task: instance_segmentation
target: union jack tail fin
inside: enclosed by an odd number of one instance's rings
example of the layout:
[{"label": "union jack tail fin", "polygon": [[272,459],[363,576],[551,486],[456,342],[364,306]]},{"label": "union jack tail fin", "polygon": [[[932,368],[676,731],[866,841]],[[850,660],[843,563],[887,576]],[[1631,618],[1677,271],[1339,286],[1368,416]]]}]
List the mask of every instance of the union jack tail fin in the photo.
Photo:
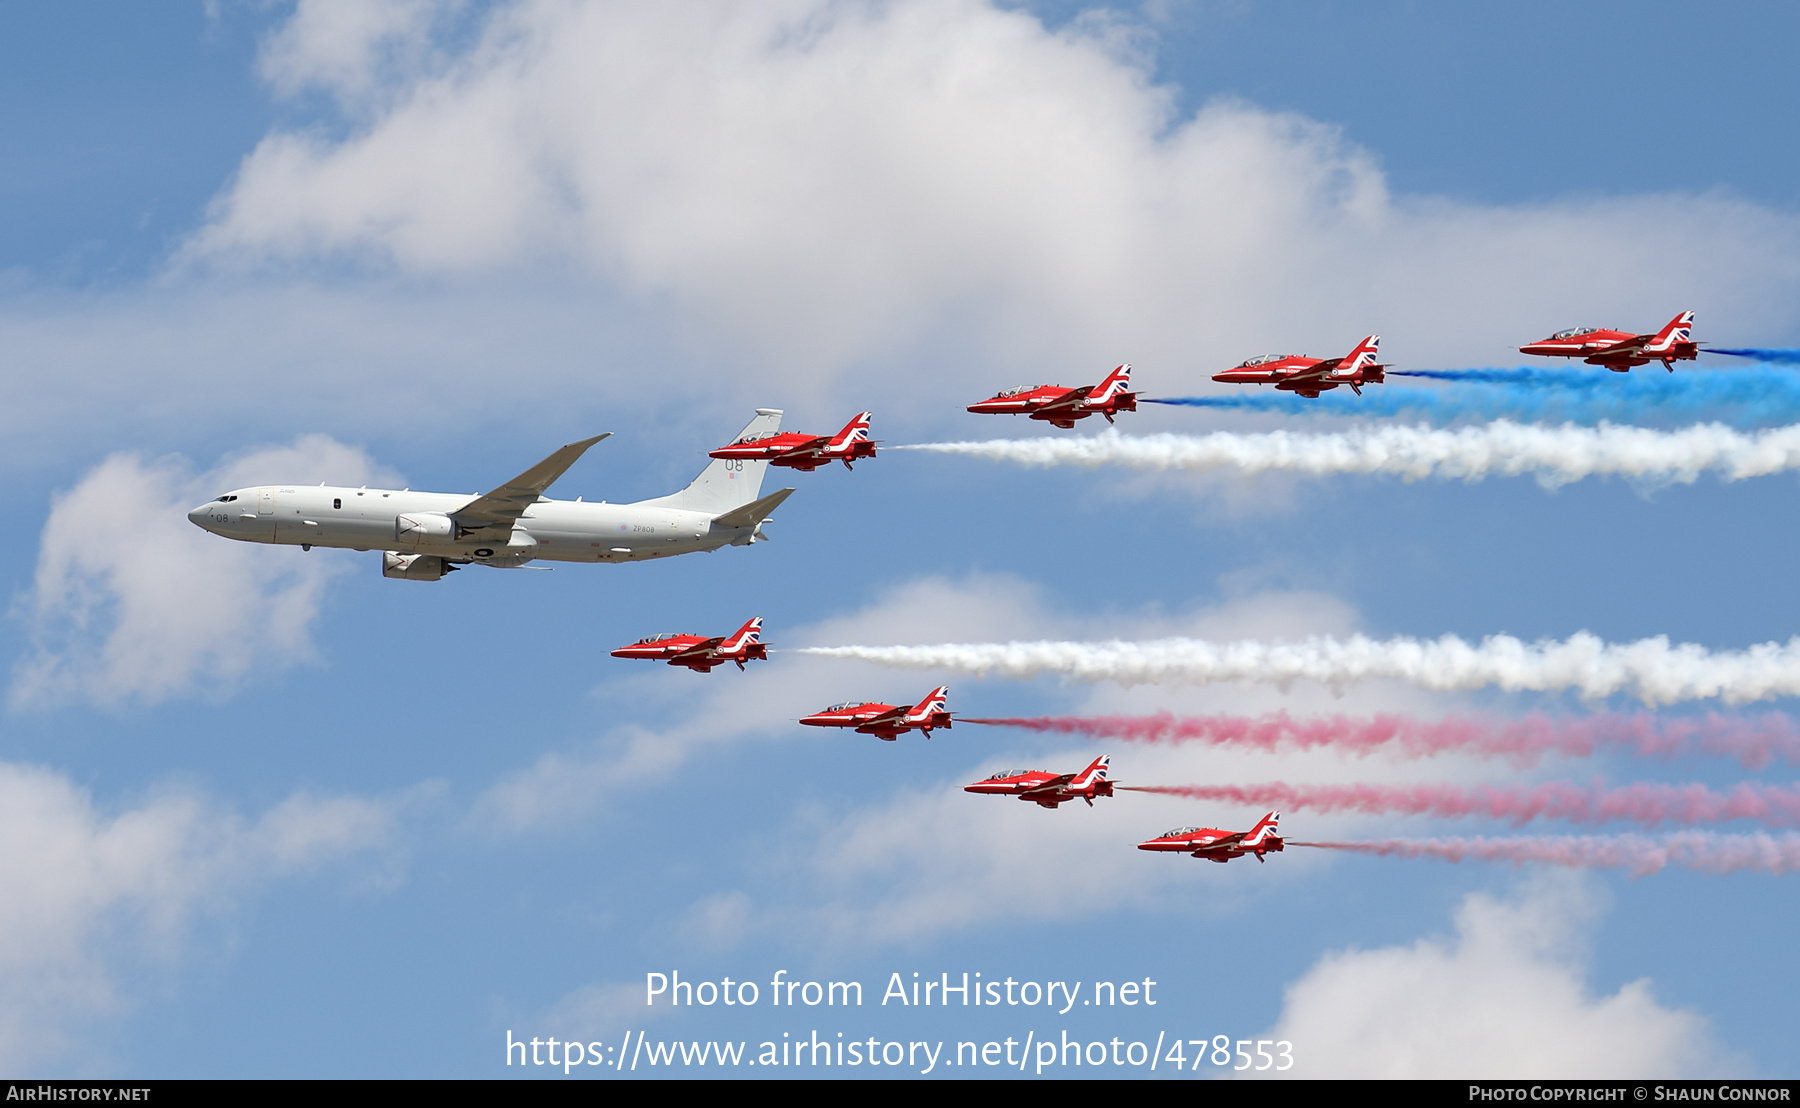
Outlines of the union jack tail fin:
[{"label": "union jack tail fin", "polygon": [[748,621],[737,631],[730,636],[720,647],[721,652],[735,652],[747,645],[759,644],[763,617],[754,617]]},{"label": "union jack tail fin", "polygon": [[1088,403],[1100,403],[1111,399],[1115,396],[1129,390],[1131,365],[1127,363],[1119,366],[1113,371],[1089,394]]},{"label": "union jack tail fin", "polygon": [[946,710],[948,687],[943,685],[931,691],[908,715],[909,721],[922,722],[930,720],[934,716],[944,714]]},{"label": "union jack tail fin", "polygon": [[1692,341],[1692,326],[1695,313],[1691,310],[1681,312],[1658,332],[1644,350],[1650,353],[1658,353],[1670,350],[1678,343],[1688,343]]},{"label": "union jack tail fin", "polygon": [[1244,848],[1251,849],[1263,844],[1268,840],[1278,836],[1279,811],[1274,811],[1267,813],[1246,836],[1242,843]]},{"label": "union jack tail fin", "polygon": [[1070,790],[1081,790],[1096,782],[1102,782],[1107,780],[1110,756],[1104,755],[1096,759],[1070,782],[1069,786]]},{"label": "union jack tail fin", "polygon": [[1361,369],[1366,369],[1376,364],[1380,335],[1369,335],[1357,345],[1353,351],[1343,359],[1337,369],[1338,372],[1347,375]]},{"label": "union jack tail fin", "polygon": [[836,435],[832,437],[827,445],[827,449],[840,449],[851,443],[868,441],[872,413],[864,411],[856,416]]}]

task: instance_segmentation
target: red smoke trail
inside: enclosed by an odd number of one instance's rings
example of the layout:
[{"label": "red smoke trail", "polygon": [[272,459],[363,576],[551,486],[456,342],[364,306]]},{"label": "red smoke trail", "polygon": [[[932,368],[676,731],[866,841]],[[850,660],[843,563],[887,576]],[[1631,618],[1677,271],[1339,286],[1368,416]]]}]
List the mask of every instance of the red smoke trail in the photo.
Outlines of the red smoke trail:
[{"label": "red smoke trail", "polygon": [[1630,821],[1644,825],[1709,823],[1735,819],[1754,819],[1773,826],[1800,826],[1800,788],[1741,784],[1724,794],[1699,784],[1678,785],[1639,783],[1613,788],[1554,781],[1532,786],[1378,785],[1292,785],[1278,782],[1244,786],[1115,786],[1122,789],[1290,810],[1351,811],[1367,814],[1429,815],[1444,818],[1483,816],[1520,824],[1539,818],[1584,823]]},{"label": "red smoke trail", "polygon": [[1398,839],[1342,842],[1286,842],[1287,846],[1305,846],[1407,858],[1430,857],[1456,862],[1470,859],[1486,861],[1537,862],[1576,868],[1627,868],[1637,877],[1674,865],[1714,874],[1750,869],[1781,875],[1800,868],[1800,836],[1790,834],[1777,837],[1765,834],[1730,835],[1693,831],[1654,837],[1635,835],[1579,837]]},{"label": "red smoke trail", "polygon": [[1545,752],[1584,757],[1604,749],[1623,749],[1636,754],[1669,757],[1682,754],[1704,754],[1734,758],[1750,769],[1762,769],[1775,758],[1800,764],[1800,725],[1781,712],[1747,716],[1712,713],[1696,717],[1659,717],[1648,713],[1563,717],[1530,716],[1511,720],[1455,716],[1432,722],[1389,713],[1363,718],[1340,716],[1298,720],[1283,712],[1257,717],[1219,715],[1180,717],[1162,712],[1148,716],[1034,717],[960,720],[1047,732],[1142,742],[1199,742],[1267,751],[1329,747],[1364,755],[1388,748],[1414,758],[1453,752],[1508,758],[1521,765],[1534,764]]}]

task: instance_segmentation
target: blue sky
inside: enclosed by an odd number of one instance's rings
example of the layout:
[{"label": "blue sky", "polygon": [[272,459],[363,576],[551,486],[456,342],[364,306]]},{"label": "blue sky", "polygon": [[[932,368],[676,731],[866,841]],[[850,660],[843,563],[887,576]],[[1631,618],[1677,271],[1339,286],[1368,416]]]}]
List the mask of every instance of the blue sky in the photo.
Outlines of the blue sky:
[{"label": "blue sky", "polygon": [[[1467,759],[1407,762],[1112,746],[974,728],[891,744],[794,727],[794,717],[845,697],[913,699],[944,679],[959,713],[1586,710],[1572,698],[1399,686],[1137,688],[941,677],[792,655],[706,677],[607,658],[610,647],[663,629],[724,633],[760,613],[772,645],[1125,637],[1289,638],[1311,634],[1669,637],[1727,650],[1794,634],[1792,477],[1668,485],[1160,475],[888,452],[855,470],[797,474],[768,544],[635,566],[463,572],[434,585],[382,580],[374,554],[240,547],[191,528],[180,513],[223,488],[269,481],[388,482],[448,491],[491,487],[565,442],[611,430],[555,492],[624,501],[672,491],[759,405],[784,407],[791,429],[831,430],[865,407],[887,442],[1064,433],[966,416],[963,404],[1025,381],[1083,382],[1128,359],[1149,395],[1205,393],[1216,370],[1268,349],[1337,354],[1376,330],[1391,361],[1418,366],[1515,365],[1517,344],[1584,321],[1649,329],[1690,306],[1709,342],[1796,346],[1800,236],[1791,145],[1770,140],[1798,79],[1776,54],[1798,18],[1784,6],[1509,8],[1506,20],[1423,5],[1162,3],[1107,12],[976,3],[437,6],[395,2],[0,11],[0,332],[9,368],[1,455],[28,538],[0,552],[14,599],[0,639],[12,672],[0,760],[10,910],[0,910],[0,1057],[17,1073],[155,1076],[504,1076],[504,1034],[750,1040],[807,1032],[931,1040],[1037,1035],[1290,1037],[1301,1074],[1793,1074],[1792,879],[1669,871],[1646,877],[1286,853],[1263,867],[1141,855],[1131,844],[1176,824],[1249,824],[1260,812],[1136,794],[1048,813],[956,788],[1012,764],[1069,770],[1107,751],[1120,781],[1741,781],[1732,763],[1604,758],[1525,769]],[[899,1011],[874,1004],[890,972],[1160,982],[1154,1012]],[[705,979],[858,979],[873,995],[854,1014],[644,1010],[646,972]],[[1515,833],[1504,824],[1288,813],[1297,838]],[[1145,407],[1127,431],[1330,430],[1343,420]]]}]

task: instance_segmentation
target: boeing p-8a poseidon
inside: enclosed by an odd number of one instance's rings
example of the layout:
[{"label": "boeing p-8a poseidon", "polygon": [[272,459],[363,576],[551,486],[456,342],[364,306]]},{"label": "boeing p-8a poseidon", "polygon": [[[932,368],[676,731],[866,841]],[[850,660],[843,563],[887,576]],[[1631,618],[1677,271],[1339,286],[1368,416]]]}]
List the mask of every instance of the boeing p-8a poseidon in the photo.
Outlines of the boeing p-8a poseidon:
[{"label": "boeing p-8a poseidon", "polygon": [[[466,563],[513,569],[532,561],[627,562],[754,543],[772,512],[795,490],[789,487],[759,499],[767,461],[715,459],[688,487],[670,495],[631,504],[553,500],[542,495],[601,435],[565,446],[525,472],[483,496],[345,487],[268,485],[234,490],[188,512],[189,520],[212,533],[242,541],[383,551],[383,574],[391,578],[433,581]],[[760,408],[738,439],[777,432],[783,412]]]}]

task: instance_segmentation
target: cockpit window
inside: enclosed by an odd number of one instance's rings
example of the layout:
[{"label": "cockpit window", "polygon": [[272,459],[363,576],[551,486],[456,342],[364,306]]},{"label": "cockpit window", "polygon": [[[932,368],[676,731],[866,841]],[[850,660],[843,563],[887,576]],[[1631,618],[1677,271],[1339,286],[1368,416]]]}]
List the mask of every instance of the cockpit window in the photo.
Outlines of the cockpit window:
[{"label": "cockpit window", "polygon": [[1026,385],[1004,390],[997,394],[998,397],[1011,397],[1049,387],[1048,385],[1041,384],[1037,385]]},{"label": "cockpit window", "polygon": [[862,702],[844,702],[829,706],[822,711],[826,712],[834,712],[859,707]]},{"label": "cockpit window", "polygon": [[1166,838],[1183,838],[1205,830],[1205,828],[1197,827],[1185,827],[1169,830],[1159,837]]},{"label": "cockpit window", "polygon": [[1553,341],[1571,338],[1593,333],[1602,329],[1598,327],[1576,327],[1557,332],[1552,337]]},{"label": "cockpit window", "polygon": [[1284,354],[1269,354],[1249,359],[1239,364],[1238,368],[1250,368],[1281,360],[1303,357],[1302,355]]},{"label": "cockpit window", "polygon": [[678,633],[662,633],[645,637],[637,641],[641,644],[648,644],[668,640],[677,637]]},{"label": "cockpit window", "polygon": [[222,503],[227,503],[235,501],[239,498],[233,494],[224,494],[215,498],[216,501]]},{"label": "cockpit window", "polygon": [[1023,776],[1033,771],[1022,769],[1013,770],[1003,771],[990,776],[987,780],[992,781]]}]

